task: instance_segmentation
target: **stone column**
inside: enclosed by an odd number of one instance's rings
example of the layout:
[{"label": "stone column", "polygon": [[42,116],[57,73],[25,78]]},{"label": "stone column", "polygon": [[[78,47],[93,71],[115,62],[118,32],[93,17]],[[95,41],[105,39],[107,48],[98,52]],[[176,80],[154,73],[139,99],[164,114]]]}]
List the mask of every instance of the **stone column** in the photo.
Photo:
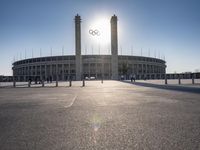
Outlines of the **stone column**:
[{"label": "stone column", "polygon": [[40,65],[40,79],[41,81],[43,77],[42,76],[42,65]]},{"label": "stone column", "polygon": [[52,65],[52,61],[50,64],[50,77],[53,81],[53,72],[52,69],[53,71],[52,67],[53,69]]},{"label": "stone column", "polygon": [[35,74],[34,75],[34,82],[37,75],[37,67],[38,66],[34,65],[35,69],[34,70]]},{"label": "stone column", "polygon": [[62,81],[64,81],[64,64],[62,64]]},{"label": "stone column", "polygon": [[141,65],[142,72],[141,73],[141,79],[143,75],[143,80],[144,78],[144,72],[143,68],[144,70],[143,66],[143,62]]},{"label": "stone column", "polygon": [[95,63],[95,77],[97,80],[97,73],[98,75],[97,68],[97,60]]},{"label": "stone column", "polygon": [[68,71],[68,80],[71,80],[71,69],[70,65],[71,63],[70,58],[69,56],[69,60]]},{"label": "stone column", "polygon": [[47,78],[47,65],[45,63],[45,79],[44,80],[48,79]]},{"label": "stone column", "polygon": [[118,34],[117,29],[117,15],[116,17],[115,15],[111,17],[111,56],[112,54],[111,58],[111,62],[112,74],[112,79],[114,80],[118,80],[118,37],[117,32]]},{"label": "stone column", "polygon": [[75,58],[76,60],[76,80],[81,80],[82,70],[82,64],[81,49],[81,17],[77,14],[75,17],[75,48],[76,52],[75,50],[76,58]]}]

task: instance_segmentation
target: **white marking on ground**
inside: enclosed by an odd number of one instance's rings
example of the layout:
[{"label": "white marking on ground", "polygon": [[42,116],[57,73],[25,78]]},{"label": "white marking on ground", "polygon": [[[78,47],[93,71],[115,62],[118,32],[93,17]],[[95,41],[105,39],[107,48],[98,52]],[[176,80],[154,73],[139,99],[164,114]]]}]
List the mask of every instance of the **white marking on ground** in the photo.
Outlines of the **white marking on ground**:
[{"label": "white marking on ground", "polygon": [[77,97],[77,95],[75,96],[74,97],[69,105],[63,106],[66,108],[68,108],[72,106],[75,101]]}]

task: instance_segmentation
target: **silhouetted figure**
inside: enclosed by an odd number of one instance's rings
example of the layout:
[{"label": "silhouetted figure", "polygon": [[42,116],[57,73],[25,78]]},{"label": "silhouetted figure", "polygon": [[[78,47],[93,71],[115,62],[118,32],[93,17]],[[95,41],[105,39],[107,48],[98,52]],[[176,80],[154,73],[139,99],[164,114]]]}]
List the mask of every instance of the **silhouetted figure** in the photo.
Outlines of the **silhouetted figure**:
[{"label": "silhouetted figure", "polygon": [[49,78],[47,78],[47,83],[49,83]]}]

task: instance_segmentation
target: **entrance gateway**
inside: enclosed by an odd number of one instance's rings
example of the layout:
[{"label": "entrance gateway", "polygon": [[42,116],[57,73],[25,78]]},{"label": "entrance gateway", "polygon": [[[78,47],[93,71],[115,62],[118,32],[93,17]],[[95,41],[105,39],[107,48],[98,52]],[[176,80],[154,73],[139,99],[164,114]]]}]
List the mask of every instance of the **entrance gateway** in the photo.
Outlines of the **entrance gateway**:
[{"label": "entrance gateway", "polygon": [[[111,17],[111,53],[111,64],[110,68],[111,72],[111,79],[116,80],[118,80],[119,77],[118,72],[118,42],[117,17],[116,15],[115,15]],[[76,63],[76,80],[81,80],[82,77],[86,77],[85,76],[83,72],[83,65],[81,53],[81,17],[77,14],[75,17],[75,51],[76,57],[75,55]],[[98,30],[93,31],[89,30],[90,34],[99,34]],[[102,64],[102,69],[100,68],[98,69],[102,70],[101,75],[104,69],[103,65]],[[96,75],[95,73],[95,77],[97,77]],[[103,78],[103,77],[104,76],[100,77]]]}]

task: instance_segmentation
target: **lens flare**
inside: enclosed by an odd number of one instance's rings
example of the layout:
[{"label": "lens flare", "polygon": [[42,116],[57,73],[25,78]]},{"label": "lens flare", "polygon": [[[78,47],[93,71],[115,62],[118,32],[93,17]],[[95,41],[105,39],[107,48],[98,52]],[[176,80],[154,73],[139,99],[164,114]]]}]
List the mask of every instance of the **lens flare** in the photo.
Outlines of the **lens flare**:
[{"label": "lens flare", "polygon": [[94,131],[97,132],[101,126],[102,124],[102,120],[100,116],[96,114],[94,114],[91,119],[91,124]]}]

